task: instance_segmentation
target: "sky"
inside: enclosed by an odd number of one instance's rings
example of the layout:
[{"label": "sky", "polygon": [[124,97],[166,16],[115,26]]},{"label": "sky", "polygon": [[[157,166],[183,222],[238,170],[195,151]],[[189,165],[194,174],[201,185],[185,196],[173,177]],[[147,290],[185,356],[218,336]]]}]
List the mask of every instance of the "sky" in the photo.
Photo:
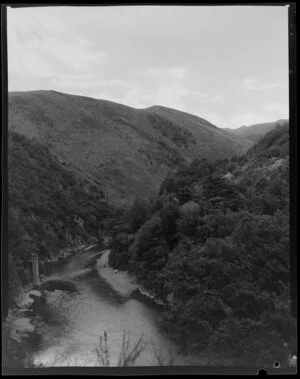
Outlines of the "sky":
[{"label": "sky", "polygon": [[149,6],[63,7],[55,6],[15,9],[7,7],[8,56],[8,86],[10,91],[51,90],[113,101],[137,108],[144,108],[154,105],[162,105],[191,113],[206,119],[217,126],[231,128],[276,120],[289,117],[288,48],[288,6]]}]

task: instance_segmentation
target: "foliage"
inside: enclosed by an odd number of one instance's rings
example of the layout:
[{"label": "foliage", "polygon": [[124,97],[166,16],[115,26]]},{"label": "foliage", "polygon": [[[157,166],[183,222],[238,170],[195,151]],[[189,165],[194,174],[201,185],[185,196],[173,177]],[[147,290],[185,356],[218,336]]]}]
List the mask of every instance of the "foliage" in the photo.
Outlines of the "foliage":
[{"label": "foliage", "polygon": [[228,134],[213,126],[207,121],[179,111],[162,112],[158,109],[136,109],[109,101],[60,93],[56,91],[30,91],[26,92],[13,92],[8,94],[9,129],[35,139],[57,156],[61,164],[70,171],[97,185],[99,195],[116,204],[132,203],[136,195],[147,196],[156,195],[162,179],[170,169],[176,168],[185,161],[200,155],[211,159],[227,157],[234,153],[243,153],[249,144],[242,139],[236,138],[228,138]]},{"label": "foliage", "polygon": [[162,183],[158,197],[145,221],[131,238],[127,246],[127,269],[135,274],[139,282],[165,303],[163,326],[185,351],[195,350],[212,351],[219,353],[242,357],[247,365],[254,361],[271,366],[275,360],[288,362],[283,344],[287,343],[295,348],[296,322],[291,316],[289,310],[289,293],[290,277],[289,256],[290,252],[289,233],[289,182],[287,149],[282,149],[288,142],[286,135],[289,126],[283,125],[269,132],[245,157],[211,163],[205,160],[195,160],[190,164],[168,174]]},{"label": "foliage", "polygon": [[15,295],[19,286],[31,281],[29,260],[32,252],[37,252],[42,259],[57,254],[58,250],[70,245],[79,244],[98,237],[101,221],[114,217],[115,211],[103,197],[101,189],[96,186],[85,187],[83,182],[57,162],[45,147],[12,131],[9,135],[8,174],[8,192],[9,196],[8,219],[9,282],[11,296]]},{"label": "foliage", "polygon": [[[137,342],[135,342],[133,347],[130,346],[131,342],[128,334],[124,330],[122,338],[122,343],[117,366],[120,367],[134,366],[134,364],[145,348],[145,344],[143,340],[143,336],[140,337]],[[104,331],[103,336],[104,337],[100,336],[99,341],[99,348],[95,349],[101,366],[108,367],[111,365],[110,358],[110,354],[108,340],[108,336],[106,331]]]},{"label": "foliage", "polygon": [[182,128],[178,126],[173,122],[165,117],[159,116],[155,113],[153,113],[148,116],[150,120],[153,127],[161,132],[163,136],[169,139],[177,146],[181,148],[187,148],[191,145],[195,145],[196,143],[195,139],[193,135],[189,130]]}]

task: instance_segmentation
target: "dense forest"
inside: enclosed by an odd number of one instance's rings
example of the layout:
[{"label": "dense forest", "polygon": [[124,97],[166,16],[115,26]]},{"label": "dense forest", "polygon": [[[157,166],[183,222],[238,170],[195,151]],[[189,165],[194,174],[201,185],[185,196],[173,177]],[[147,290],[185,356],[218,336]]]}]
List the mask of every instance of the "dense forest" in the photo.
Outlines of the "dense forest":
[{"label": "dense forest", "polygon": [[243,156],[212,162],[202,159],[183,166],[176,171],[169,173],[161,185],[159,195],[154,199],[137,198],[133,205],[114,226],[110,262],[114,267],[128,270],[135,275],[139,283],[164,302],[164,319],[162,326],[186,352],[208,351],[243,359],[245,364],[265,364],[286,359],[287,349],[296,349],[296,320],[292,318],[289,305],[290,293],[289,187],[289,127],[287,123],[278,126],[267,134]]},{"label": "dense forest", "polygon": [[133,273],[140,284],[164,303],[162,327],[186,353],[204,351],[244,359],[245,364],[269,364],[286,358],[287,349],[296,349],[296,320],[291,317],[289,304],[290,296],[289,185],[289,125],[284,123],[269,132],[243,156],[213,162],[203,159],[181,164],[179,169],[170,171],[161,184],[158,196],[150,198],[138,197],[130,208],[115,208],[105,198],[100,186],[80,179],[58,162],[45,146],[13,132],[9,132],[9,237],[9,281],[11,298],[18,293],[18,288],[31,282],[29,260],[32,252],[37,251],[41,257],[51,257],[66,246],[87,243],[109,235],[111,242],[110,265]]},{"label": "dense forest", "polygon": [[9,196],[8,221],[9,280],[10,298],[17,294],[19,287],[27,284],[32,280],[29,260],[32,252],[38,252],[41,258],[50,258],[57,255],[58,251],[69,246],[74,246],[101,238],[99,231],[102,221],[115,216],[117,211],[106,201],[100,187],[95,184],[82,181],[69,171],[54,158],[45,147],[36,142],[14,132],[10,132],[8,143],[8,192]]}]

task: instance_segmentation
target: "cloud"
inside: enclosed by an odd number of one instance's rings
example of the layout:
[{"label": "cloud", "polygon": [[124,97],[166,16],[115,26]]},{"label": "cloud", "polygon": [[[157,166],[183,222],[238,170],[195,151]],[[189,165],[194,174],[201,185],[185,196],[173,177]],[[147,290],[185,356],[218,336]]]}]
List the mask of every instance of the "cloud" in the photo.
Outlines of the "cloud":
[{"label": "cloud", "polygon": [[182,67],[174,67],[169,69],[169,73],[173,79],[183,80],[186,79],[187,75],[186,69]]},{"label": "cloud", "polygon": [[142,99],[140,85],[136,82],[113,79],[115,80],[99,81],[95,87],[96,88],[102,87],[104,89],[101,91],[96,90],[93,92],[88,91],[89,96],[99,99],[104,99],[119,103],[136,108],[142,108],[146,107],[145,103],[141,102],[141,97]]},{"label": "cloud", "polygon": [[162,85],[153,90],[148,92],[141,97],[142,100],[148,104],[148,106],[154,105],[161,105],[173,108],[184,110],[185,108],[185,103],[182,99],[188,95],[188,91],[185,86],[173,84],[174,85]]},{"label": "cloud", "polygon": [[87,70],[91,65],[101,65],[105,61],[106,57],[106,53],[99,51],[94,51],[91,46],[76,40],[74,42],[70,42],[60,41],[55,38],[48,37],[40,41],[38,48],[40,53],[51,58],[57,64],[63,64],[65,68],[72,70],[79,71]]},{"label": "cloud", "polygon": [[280,116],[280,115],[287,118],[289,117],[289,107],[284,105],[277,102],[271,102],[265,106],[265,108],[267,111],[275,113],[275,114]]},{"label": "cloud", "polygon": [[211,101],[215,103],[218,103],[223,102],[224,98],[222,95],[218,94],[213,96],[212,95]]},{"label": "cloud", "polygon": [[[14,90],[18,83],[30,83],[30,87],[40,87],[41,83],[39,79],[48,79],[48,83],[64,88],[62,84],[73,84],[77,83],[80,88],[82,82],[85,78],[86,72],[97,68],[105,62],[107,56],[106,52],[95,49],[92,43],[86,38],[80,35],[75,38],[69,38],[64,32],[64,25],[59,19],[47,14],[43,15],[42,19],[27,17],[19,17],[17,12],[8,12],[8,69],[9,89]],[[73,83],[70,82],[72,78]]]},{"label": "cloud", "polygon": [[159,68],[153,67],[149,67],[145,69],[140,71],[140,74],[145,75],[147,75],[157,77],[163,77],[167,79],[172,79],[182,81],[180,80],[185,80],[187,77],[187,70],[183,67],[179,67],[173,66],[175,67]]},{"label": "cloud", "polygon": [[285,85],[281,82],[271,83],[262,83],[257,80],[253,78],[247,78],[245,79],[244,80],[244,88],[247,90],[267,90],[279,88],[283,87]]},{"label": "cloud", "polygon": [[203,101],[209,103],[220,103],[224,102],[225,99],[224,98],[221,94],[212,94],[206,93],[194,92],[190,94],[197,100]]},{"label": "cloud", "polygon": [[222,127],[224,122],[224,120],[219,114],[207,111],[203,111],[198,115],[202,118],[204,118],[204,119],[218,127]]},{"label": "cloud", "polygon": [[35,8],[33,12],[33,8],[21,9],[22,10],[8,8],[7,16],[8,18],[8,28],[13,28],[17,30],[26,38],[27,38],[37,31],[41,34],[49,33],[57,35],[61,35],[66,32],[66,24],[60,19],[51,13],[51,9],[43,8]]},{"label": "cloud", "polygon": [[246,112],[242,113],[237,113],[232,117],[226,120],[226,124],[222,126],[230,128],[235,128],[243,126],[247,126],[259,123],[267,122],[272,121],[269,117],[261,113],[257,112]]},{"label": "cloud", "polygon": [[71,73],[73,74],[64,74],[57,76],[53,77],[51,83],[56,87],[62,89],[70,88],[85,89],[92,87],[98,86],[99,84],[96,79],[96,75],[88,73],[75,74]]},{"label": "cloud", "polygon": [[[22,9],[8,8],[8,50],[9,90],[53,89],[62,92],[107,99],[138,108],[158,104],[180,109],[205,118],[219,126],[229,127],[266,121],[284,117],[287,110],[282,104],[288,104],[288,70],[286,29],[287,25],[286,9],[280,19],[262,16],[260,11],[256,11],[262,23],[253,33],[253,16],[249,22],[249,11],[238,10],[224,18],[222,6],[207,13],[202,10],[197,13],[195,7],[186,7],[183,13],[180,7],[157,7],[108,7],[61,7],[57,6]],[[217,28],[210,28],[217,12],[219,14]],[[236,33],[234,25],[241,31],[247,23],[246,34]],[[190,22],[200,17],[202,22]],[[262,42],[257,44],[258,34]],[[231,56],[237,58],[232,62]],[[273,63],[270,70],[270,59]],[[258,63],[257,56],[261,58]]]},{"label": "cloud", "polygon": [[222,127],[235,128],[243,126],[248,126],[256,124],[263,123],[271,122],[280,118],[288,118],[288,113],[284,113],[287,109],[285,107],[279,108],[275,108],[275,102],[266,107],[269,111],[273,110],[272,115],[271,115],[263,110],[256,112],[248,112],[238,113],[234,115],[234,116],[224,120],[220,125]]}]

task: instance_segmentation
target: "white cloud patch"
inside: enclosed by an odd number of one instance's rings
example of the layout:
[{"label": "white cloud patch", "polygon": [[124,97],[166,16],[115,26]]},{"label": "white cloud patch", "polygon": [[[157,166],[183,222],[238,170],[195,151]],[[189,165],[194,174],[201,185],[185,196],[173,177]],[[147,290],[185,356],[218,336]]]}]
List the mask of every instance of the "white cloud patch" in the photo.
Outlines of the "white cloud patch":
[{"label": "white cloud patch", "polygon": [[247,112],[243,113],[237,113],[232,117],[227,120],[226,121],[225,125],[221,125],[224,127],[235,128],[243,126],[247,126],[259,123],[273,121],[265,115],[261,113],[250,112]]},{"label": "white cloud patch", "polygon": [[150,91],[141,97],[142,100],[148,104],[148,106],[153,105],[161,105],[182,110],[186,109],[185,108],[185,101],[183,100],[188,94],[187,88],[181,85],[176,85],[174,84],[169,86],[167,85],[158,86],[155,90]]},{"label": "white cloud patch", "polygon": [[89,47],[90,45],[83,44],[78,41],[70,42],[60,41],[55,38],[48,37],[39,41],[39,46],[36,48],[40,50],[39,51],[60,66],[62,64],[65,68],[76,71],[80,71],[87,70],[90,66],[95,65],[101,65],[104,61],[106,57],[105,52],[95,51]]},{"label": "white cloud patch", "polygon": [[273,89],[282,88],[284,85],[285,84],[281,82],[271,83],[264,83],[260,82],[254,78],[246,78],[244,81],[244,88],[247,90],[255,90],[253,91],[260,90],[269,90]]},{"label": "white cloud patch", "polygon": [[181,67],[175,67],[170,69],[169,68],[169,72],[171,76],[173,79],[182,80],[186,79],[187,75],[187,72],[185,68]]},{"label": "white cloud patch", "polygon": [[[66,84],[72,77],[73,83],[82,81],[86,76],[86,71],[102,65],[106,59],[106,53],[95,49],[92,44],[87,38],[80,36],[71,39],[64,35],[65,28],[61,20],[45,13],[41,19],[28,17],[19,17],[17,12],[9,11],[8,16],[8,78],[10,90],[15,90],[15,86],[23,82],[30,82],[30,78],[33,83],[40,85],[38,78],[43,79],[47,78],[53,86],[56,84],[63,89],[62,83]],[[74,77],[78,74],[78,79]]]},{"label": "white cloud patch", "polygon": [[147,106],[139,100],[143,97],[140,94],[141,92],[139,84],[135,82],[125,81],[116,79],[114,80],[102,81],[98,83],[95,87],[101,87],[104,89],[101,91],[96,91],[91,93],[91,96],[98,99],[104,99],[120,103],[129,106],[136,108],[143,108]]},{"label": "white cloud patch", "polygon": [[[272,114],[269,114],[262,110],[255,112],[250,112],[238,113],[232,117],[224,120],[217,126],[232,128],[234,129],[243,126],[248,126],[261,123],[265,123],[275,121],[281,118],[288,118],[288,113],[283,113],[283,109],[277,109],[272,112]],[[269,110],[270,111],[273,106],[271,106]]]},{"label": "white cloud patch", "polygon": [[289,117],[289,107],[284,105],[277,102],[272,102],[268,104],[265,107],[266,110],[275,114],[282,117],[287,118]]},{"label": "white cloud patch", "polygon": [[138,108],[159,104],[196,114],[221,127],[235,127],[287,117],[288,111],[288,38],[287,10],[282,7],[263,8],[251,7],[246,11],[240,7],[207,7],[207,11],[193,7],[126,7],[62,7],[58,6],[17,9],[8,8],[8,50],[9,90],[24,91],[42,89],[106,99]]},{"label": "white cloud patch", "polygon": [[215,103],[219,103],[224,101],[224,97],[222,95],[218,94],[213,96],[212,95],[211,101]]},{"label": "white cloud patch", "polygon": [[223,103],[225,99],[224,98],[221,94],[202,93],[198,92],[195,92],[191,94],[195,99],[195,100],[208,103]]},{"label": "white cloud patch", "polygon": [[187,70],[183,67],[178,67],[174,66],[174,67],[161,68],[153,67],[149,67],[144,70],[140,71],[140,74],[145,75],[147,75],[157,77],[163,77],[167,79],[172,79],[181,81],[186,79],[187,77]]}]

